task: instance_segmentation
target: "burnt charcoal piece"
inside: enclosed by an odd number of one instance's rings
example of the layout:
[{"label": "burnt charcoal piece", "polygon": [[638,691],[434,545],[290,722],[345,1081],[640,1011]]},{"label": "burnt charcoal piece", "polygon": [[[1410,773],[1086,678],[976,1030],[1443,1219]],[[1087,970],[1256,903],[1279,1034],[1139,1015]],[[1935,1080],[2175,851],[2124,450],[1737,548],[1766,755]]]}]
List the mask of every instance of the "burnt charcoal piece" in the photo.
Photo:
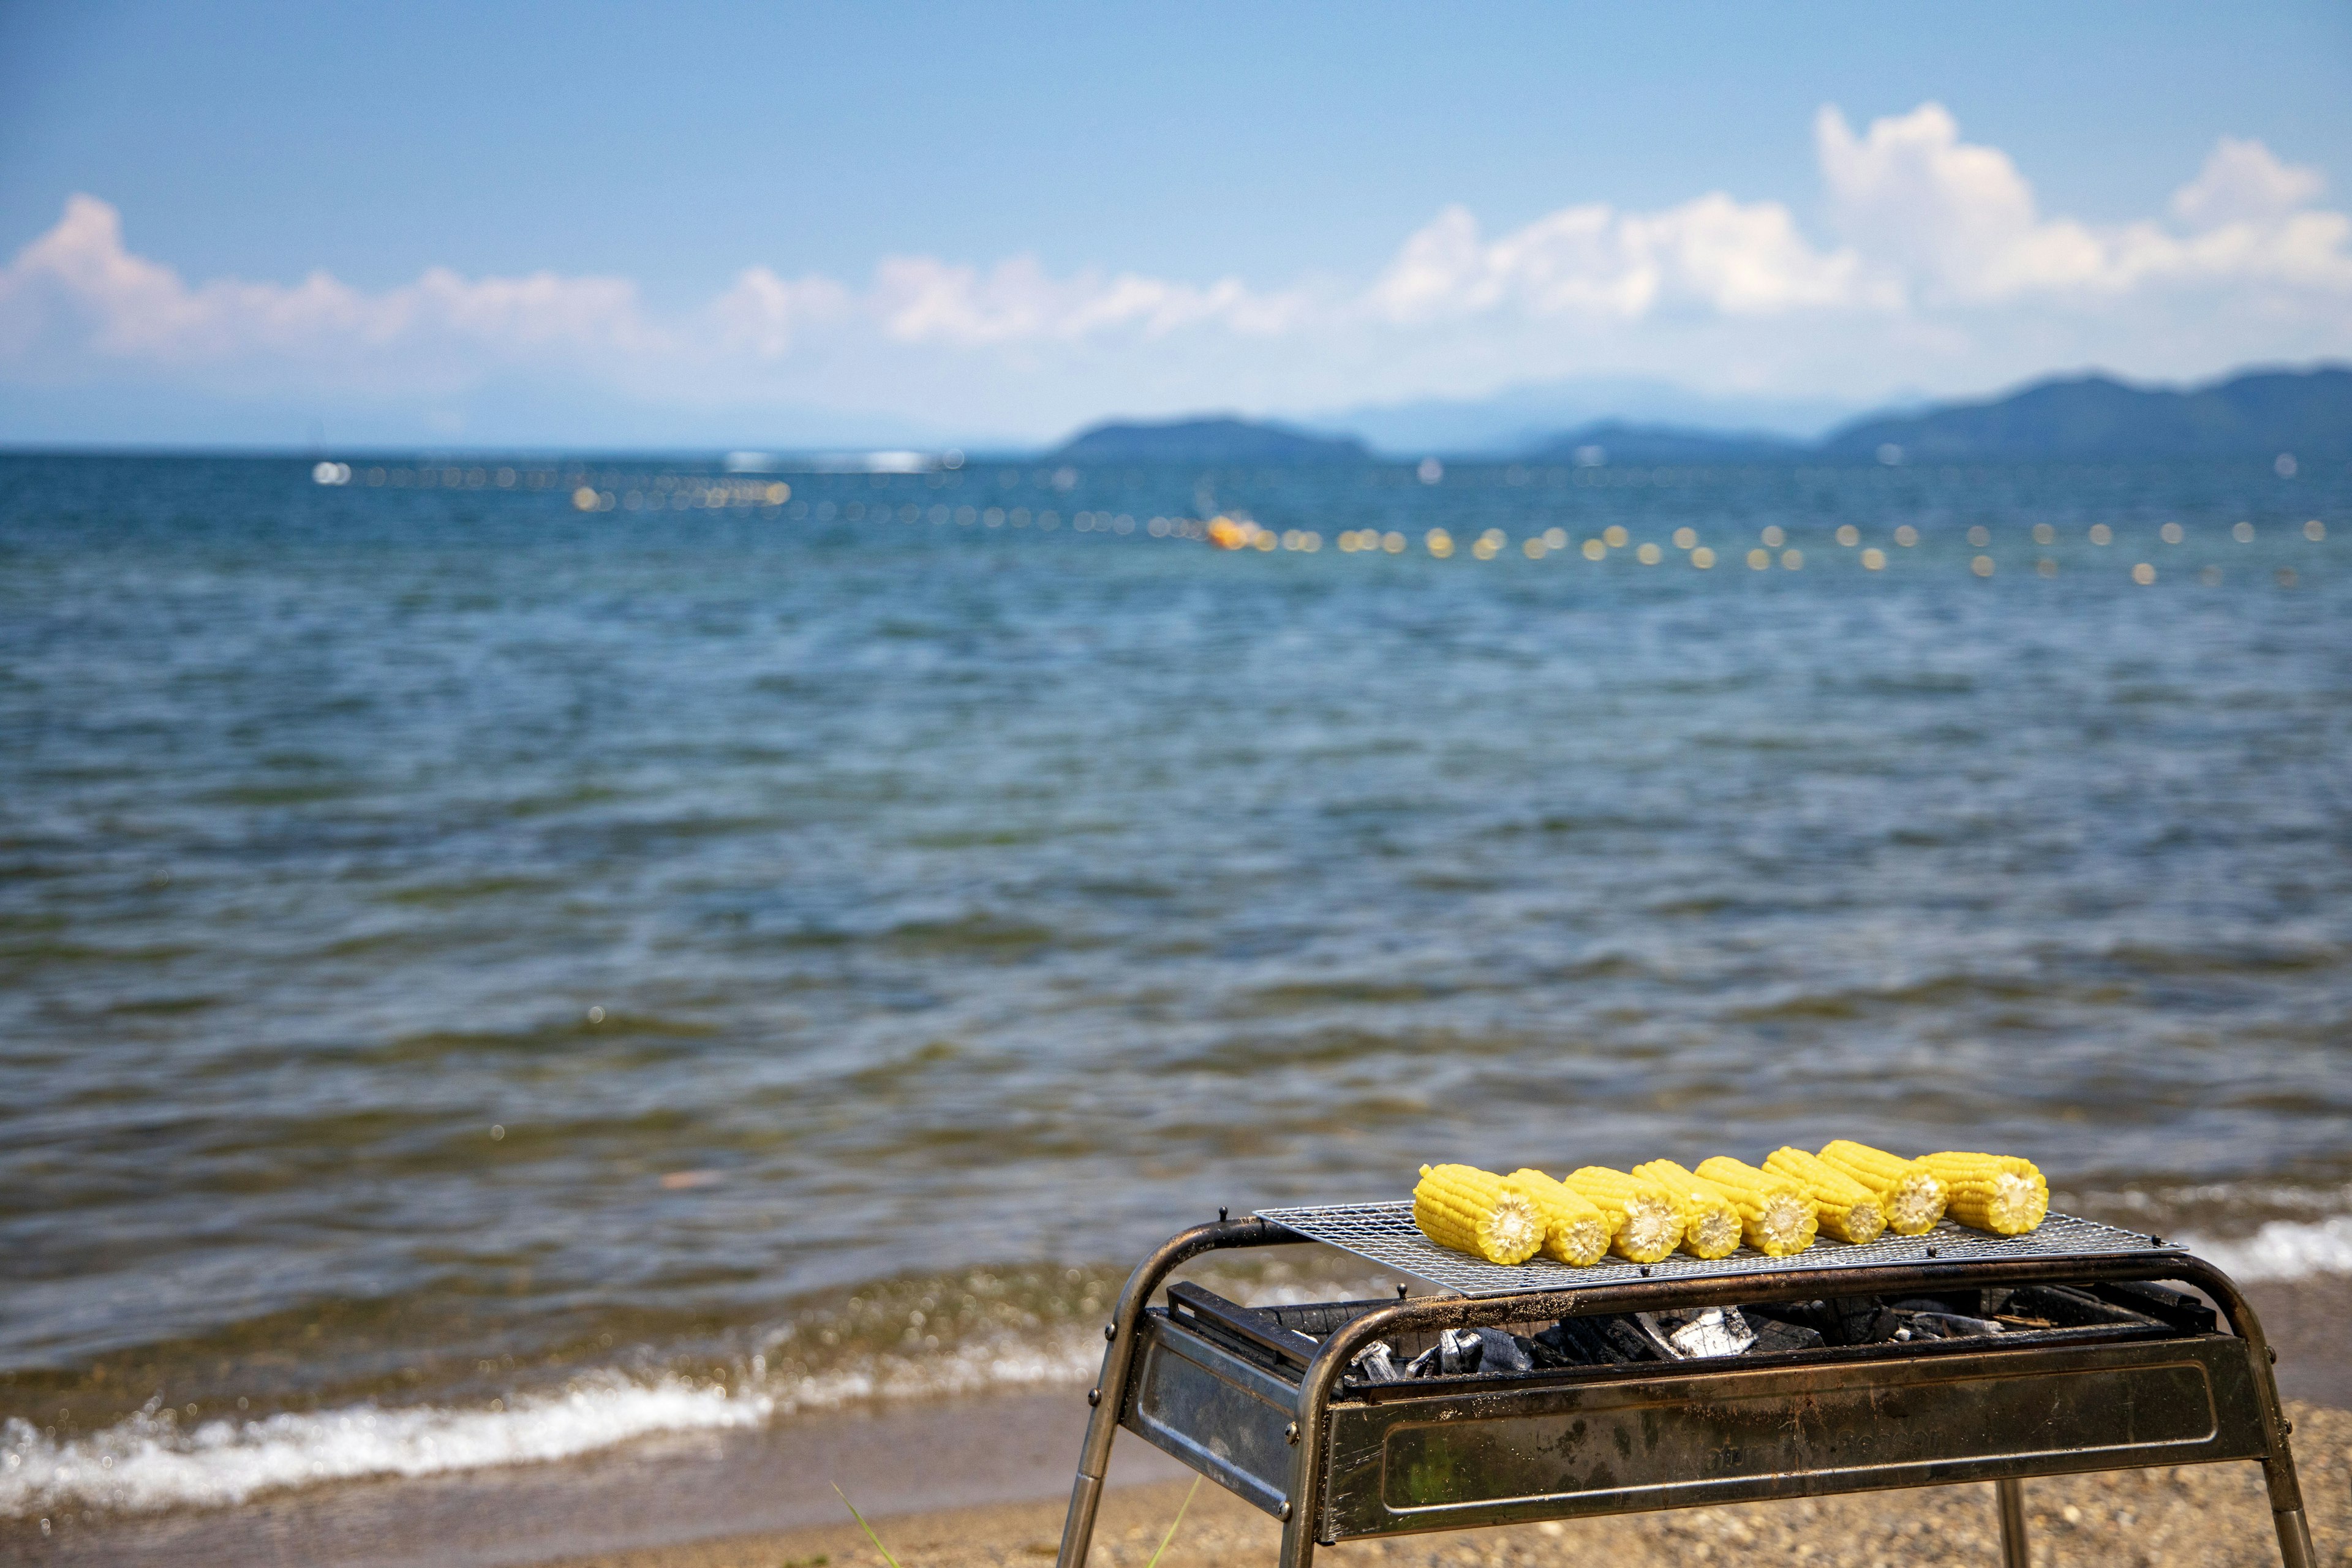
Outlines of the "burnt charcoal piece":
[{"label": "burnt charcoal piece", "polygon": [[1769,1320],[1811,1330],[1827,1340],[1834,1340],[1838,1324],[1838,1315],[1826,1300],[1814,1300],[1742,1305],[1743,1314],[1753,1323]]},{"label": "burnt charcoal piece", "polygon": [[1907,1298],[1893,1301],[1889,1305],[1900,1314],[1921,1313],[1955,1314],[1981,1318],[1990,1316],[1979,1310],[1979,1291],[1967,1291],[1952,1296]]},{"label": "burnt charcoal piece", "polygon": [[1911,1314],[1909,1321],[1916,1337],[1932,1337],[1948,1339],[1998,1334],[2003,1331],[2003,1325],[1997,1321],[1949,1312],[1921,1311]]},{"label": "burnt charcoal piece", "polygon": [[2011,1294],[2008,1311],[2016,1315],[2040,1317],[2063,1327],[2075,1327],[2138,1324],[2146,1321],[2141,1314],[2110,1304],[2087,1291],[2066,1286],[2043,1285],[2023,1288]]},{"label": "burnt charcoal piece", "polygon": [[2193,1333],[2217,1332],[2219,1320],[2214,1310],[2198,1298],[2165,1286],[2142,1282],[2118,1282],[2092,1287],[2098,1298],[2111,1304],[2154,1318],[2176,1329]]},{"label": "burnt charcoal piece", "polygon": [[1473,1331],[1483,1347],[1477,1368],[1489,1374],[1529,1372],[1534,1369],[1535,1362],[1528,1347],[1532,1342],[1497,1328],[1482,1328]]},{"label": "burnt charcoal piece", "polygon": [[1837,1299],[1829,1304],[1836,1316],[1835,1342],[1845,1345],[1861,1345],[1884,1342],[1903,1337],[1904,1321],[1897,1312],[1873,1298]]},{"label": "burnt charcoal piece", "polygon": [[1534,1335],[1529,1342],[1537,1365],[1546,1367],[1610,1364],[1616,1359],[1599,1338],[1581,1319],[1567,1319]]},{"label": "burnt charcoal piece", "polygon": [[1633,1314],[1633,1320],[1659,1352],[1669,1359],[1705,1359],[1742,1353],[1754,1340],[1755,1332],[1737,1307],[1669,1310]]},{"label": "burnt charcoal piece", "polygon": [[1757,1336],[1746,1353],[1752,1355],[1822,1349],[1824,1345],[1823,1337],[1818,1330],[1800,1324],[1772,1320],[1762,1320],[1752,1322]]},{"label": "burnt charcoal piece", "polygon": [[1386,1341],[1375,1341],[1358,1353],[1349,1364],[1350,1374],[1362,1382],[1373,1384],[1393,1383],[1401,1380],[1407,1374],[1394,1363],[1392,1347]]},{"label": "burnt charcoal piece", "polygon": [[1530,1337],[1530,1352],[1537,1367],[1545,1368],[1589,1364],[1589,1359],[1578,1345],[1564,1333],[1564,1325],[1556,1324]]},{"label": "burnt charcoal piece", "polygon": [[1588,1321],[1613,1352],[1612,1359],[1623,1363],[1635,1363],[1670,1359],[1636,1323],[1625,1317],[1605,1317]]}]

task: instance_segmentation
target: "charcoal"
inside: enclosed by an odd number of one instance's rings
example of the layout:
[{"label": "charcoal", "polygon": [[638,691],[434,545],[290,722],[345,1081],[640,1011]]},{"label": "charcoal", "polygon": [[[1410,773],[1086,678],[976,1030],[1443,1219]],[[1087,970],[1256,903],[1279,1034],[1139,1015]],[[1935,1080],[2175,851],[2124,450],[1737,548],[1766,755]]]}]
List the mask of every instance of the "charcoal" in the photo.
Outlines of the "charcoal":
[{"label": "charcoal", "polygon": [[1406,1374],[1394,1362],[1392,1347],[1386,1341],[1375,1341],[1358,1353],[1349,1363],[1350,1373],[1363,1383],[1384,1384],[1401,1381]]},{"label": "charcoal", "polygon": [[2124,1310],[2150,1316],[2175,1328],[2195,1333],[2213,1333],[2219,1326],[2215,1310],[2198,1298],[2165,1286],[2131,1280],[2101,1285],[2091,1288],[2099,1298]]},{"label": "charcoal", "polygon": [[1439,1370],[1440,1352],[1438,1346],[1433,1345],[1407,1363],[1404,1369],[1405,1376],[1410,1379],[1417,1379],[1436,1375]]},{"label": "charcoal", "polygon": [[2022,1288],[2014,1293],[2009,1304],[2011,1313],[2044,1318],[2060,1326],[2073,1327],[2134,1323],[2142,1321],[2137,1313],[2108,1303],[2084,1290],[2066,1286],[2043,1285]]},{"label": "charcoal", "polygon": [[1474,1331],[1483,1347],[1477,1369],[1488,1373],[1524,1373],[1534,1369],[1535,1363],[1529,1348],[1531,1342],[1496,1328],[1481,1328]]},{"label": "charcoal", "polygon": [[1742,1311],[1752,1324],[1769,1320],[1812,1331],[1826,1342],[1835,1339],[1839,1322],[1839,1315],[1826,1300],[1813,1300],[1743,1305]]},{"label": "charcoal", "polygon": [[1817,1330],[1808,1326],[1769,1319],[1754,1322],[1755,1338],[1747,1353],[1762,1354],[1821,1349],[1824,1344],[1823,1335]]},{"label": "charcoal", "polygon": [[1461,1374],[1477,1373],[1482,1367],[1485,1345],[1476,1330],[1449,1330],[1440,1332],[1440,1371],[1447,1374]]},{"label": "charcoal", "polygon": [[1871,1298],[1837,1299],[1829,1304],[1836,1319],[1835,1342],[1846,1345],[1860,1345],[1883,1342],[1910,1336],[1903,1332],[1903,1320],[1894,1310]]},{"label": "charcoal", "polygon": [[1537,1365],[1545,1367],[1575,1366],[1610,1363],[1618,1359],[1610,1352],[1604,1342],[1580,1319],[1569,1318],[1533,1336],[1529,1343]]},{"label": "charcoal", "polygon": [[1916,1337],[1961,1338],[2001,1333],[2004,1327],[1998,1321],[1949,1312],[1920,1311],[1912,1313],[1910,1322]]},{"label": "charcoal", "polygon": [[1672,1359],[1648,1333],[1628,1317],[1612,1317],[1588,1320],[1612,1353],[1611,1360],[1630,1363]]},{"label": "charcoal", "polygon": [[1737,1308],[1711,1308],[1633,1314],[1635,1321],[1658,1353],[1669,1359],[1701,1359],[1739,1354],[1754,1342],[1755,1332]]}]

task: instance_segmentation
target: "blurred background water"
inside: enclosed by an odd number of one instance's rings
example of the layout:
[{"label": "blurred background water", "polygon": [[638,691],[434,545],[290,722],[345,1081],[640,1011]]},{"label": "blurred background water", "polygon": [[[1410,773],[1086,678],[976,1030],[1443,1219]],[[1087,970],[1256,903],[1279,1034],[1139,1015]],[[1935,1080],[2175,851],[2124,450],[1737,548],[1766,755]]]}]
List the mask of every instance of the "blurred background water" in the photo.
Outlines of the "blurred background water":
[{"label": "blurred background water", "polygon": [[[219,1500],[401,1452],[486,1463],[870,1394],[1083,1373],[1101,1307],[1145,1246],[1217,1206],[1401,1195],[1426,1159],[1570,1166],[1863,1137],[1901,1148],[1988,1147],[2033,1155],[2075,1210],[2193,1231],[2255,1274],[2352,1268],[2352,483],[2246,464],[1995,468],[1524,468],[1060,469],[979,460],[960,470],[726,475],[698,462],[387,464],[322,487],[306,461],[0,458],[0,1512]],[[1215,512],[1251,516],[1289,547],[1220,553],[1192,536]],[[1402,549],[1339,549],[1370,528]]]}]

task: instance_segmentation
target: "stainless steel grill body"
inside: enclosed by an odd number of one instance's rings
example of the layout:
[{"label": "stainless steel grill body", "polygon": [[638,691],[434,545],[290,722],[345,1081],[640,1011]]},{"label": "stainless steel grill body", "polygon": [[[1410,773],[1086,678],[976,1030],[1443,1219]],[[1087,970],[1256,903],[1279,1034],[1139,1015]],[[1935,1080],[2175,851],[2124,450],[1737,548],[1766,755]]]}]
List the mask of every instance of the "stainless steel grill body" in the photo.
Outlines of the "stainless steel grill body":
[{"label": "stainless steel grill body", "polygon": [[[1886,1488],[1991,1480],[2000,1487],[2010,1563],[2024,1563],[2019,1479],[2082,1470],[2252,1458],[2264,1464],[2283,1557],[2294,1568],[2310,1563],[2309,1539],[2262,1330],[2233,1286],[2209,1264],[2151,1239],[2056,1215],[2027,1238],[1942,1230],[1885,1249],[1822,1244],[1791,1259],[1740,1253],[1721,1260],[1504,1269],[1434,1247],[1411,1229],[1407,1205],[1280,1210],[1184,1232],[1138,1267],[1114,1321],[1057,1568],[1083,1568],[1114,1429],[1121,1424],[1285,1521],[1283,1568],[1308,1568],[1318,1543],[1415,1531]],[[2094,1287],[2133,1281],[2184,1282],[2218,1302],[2232,1332],[2174,1323],[1729,1358],[1364,1384],[1343,1380],[1344,1368],[1372,1340],[1419,1344],[1441,1331],[1676,1308],[2065,1283]],[[1438,1297],[1250,1310],[1179,1284],[1163,1310],[1147,1305],[1170,1270],[1202,1251],[1324,1239],[1444,1288]]]}]

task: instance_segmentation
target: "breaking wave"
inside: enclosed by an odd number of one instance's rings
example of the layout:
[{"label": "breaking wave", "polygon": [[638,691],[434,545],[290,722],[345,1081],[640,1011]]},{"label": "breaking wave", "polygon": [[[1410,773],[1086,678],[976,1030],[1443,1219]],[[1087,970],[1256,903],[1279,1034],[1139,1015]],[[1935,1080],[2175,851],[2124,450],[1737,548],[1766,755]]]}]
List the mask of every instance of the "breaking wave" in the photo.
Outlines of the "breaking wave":
[{"label": "breaking wave", "polygon": [[77,1507],[128,1513],[235,1504],[267,1491],[379,1477],[410,1477],[569,1458],[650,1436],[759,1427],[777,1415],[871,1400],[941,1396],[1043,1384],[1082,1382],[1092,1373],[1099,1349],[1074,1331],[1040,1342],[972,1346],[921,1361],[881,1357],[862,1367],[802,1378],[770,1378],[760,1357],[736,1386],[673,1375],[636,1381],[616,1373],[583,1377],[560,1391],[518,1394],[480,1407],[350,1405],[331,1410],[182,1426],[169,1408],[154,1405],[89,1436],[58,1441],[20,1418],[0,1425],[0,1518],[26,1518]]},{"label": "breaking wave", "polygon": [[2298,1280],[2322,1275],[2352,1274],[2352,1215],[2336,1215],[2316,1221],[2271,1220],[2244,1237],[2183,1236],[2179,1240],[2238,1281]]}]

